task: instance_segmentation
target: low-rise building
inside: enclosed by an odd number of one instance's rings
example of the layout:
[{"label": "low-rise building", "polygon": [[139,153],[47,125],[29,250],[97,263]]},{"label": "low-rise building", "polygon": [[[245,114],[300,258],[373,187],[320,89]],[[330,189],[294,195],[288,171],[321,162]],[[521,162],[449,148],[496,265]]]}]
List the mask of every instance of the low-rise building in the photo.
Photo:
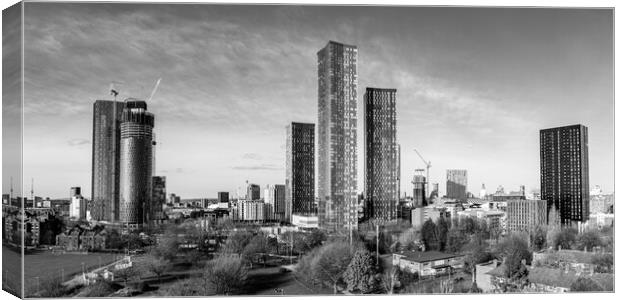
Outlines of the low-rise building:
[{"label": "low-rise building", "polygon": [[303,215],[293,214],[292,217],[292,224],[302,229],[309,229],[318,228],[318,216],[314,215]]},{"label": "low-rise building", "polygon": [[483,221],[485,221],[489,230],[493,230],[497,229],[502,231],[505,230],[505,212],[497,210],[493,210],[487,211],[480,209],[469,209],[467,210],[458,212],[457,215],[460,219],[469,217],[470,218],[474,218]]},{"label": "low-rise building", "polygon": [[412,273],[417,273],[421,276],[431,276],[445,274],[452,272],[455,269],[462,269],[464,255],[444,253],[436,251],[401,251],[403,252],[393,254],[392,263],[400,269],[408,271]]},{"label": "low-rise building", "polygon": [[[614,275],[605,273],[581,274],[571,270],[540,267],[528,267],[527,284],[522,292],[537,293],[557,293],[570,292],[572,284],[580,277],[590,278],[600,286],[603,291],[613,291],[614,285]],[[491,284],[492,288],[491,292],[501,292],[499,286],[507,280],[504,274],[504,265],[500,266],[486,273],[491,277]]]}]

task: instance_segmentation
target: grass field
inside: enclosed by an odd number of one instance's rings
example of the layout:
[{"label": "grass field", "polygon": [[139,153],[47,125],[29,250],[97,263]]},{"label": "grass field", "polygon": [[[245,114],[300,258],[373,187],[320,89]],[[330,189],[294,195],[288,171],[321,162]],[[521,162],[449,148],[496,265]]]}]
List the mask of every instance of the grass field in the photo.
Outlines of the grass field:
[{"label": "grass field", "polygon": [[21,274],[21,259],[20,254],[3,245],[2,248],[2,283],[3,289],[13,291],[11,292],[21,293],[21,286],[20,282]]},{"label": "grass field", "polygon": [[[53,278],[60,278],[64,274],[64,280],[69,280],[71,276],[81,272],[83,263],[86,270],[91,270],[99,267],[100,263],[103,266],[112,262],[117,258],[121,258],[119,254],[101,253],[75,254],[53,254],[47,251],[25,256],[24,269],[25,273],[24,279],[27,291],[36,288],[38,276],[40,281]],[[19,259],[18,253],[12,252]]]}]

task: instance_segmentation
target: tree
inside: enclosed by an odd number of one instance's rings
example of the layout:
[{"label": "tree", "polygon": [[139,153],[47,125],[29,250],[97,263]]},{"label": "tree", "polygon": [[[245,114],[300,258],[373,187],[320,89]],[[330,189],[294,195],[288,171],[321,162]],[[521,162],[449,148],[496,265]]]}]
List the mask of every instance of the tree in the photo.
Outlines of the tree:
[{"label": "tree", "polygon": [[477,221],[470,217],[467,217],[459,221],[459,226],[463,232],[470,235],[475,233],[478,229],[478,226]]},{"label": "tree", "polygon": [[578,235],[576,239],[577,249],[580,250],[590,250],[590,251],[595,247],[602,246],[603,244],[602,240],[599,233],[598,232],[593,230],[588,230],[590,231],[585,231]]},{"label": "tree", "polygon": [[438,250],[440,251],[444,251],[446,247],[447,239],[447,234],[449,229],[449,225],[447,221],[442,217],[441,217],[438,222],[436,227],[437,233],[436,235],[438,240]]},{"label": "tree", "polygon": [[264,255],[268,252],[269,246],[268,241],[266,236],[262,234],[258,234],[252,238],[244,248],[242,253],[244,257],[248,259],[252,264],[256,259],[258,255],[263,256],[263,260],[265,263]]},{"label": "tree", "polygon": [[174,297],[197,296],[204,296],[208,295],[205,286],[204,282],[199,278],[191,278],[175,282],[160,292],[159,296],[169,297],[174,296]]},{"label": "tree", "polygon": [[447,234],[446,251],[452,253],[459,253],[468,242],[467,236],[456,226],[452,226],[449,230]]},{"label": "tree", "polygon": [[132,266],[133,267],[128,267],[114,271],[114,274],[115,278],[119,278],[119,279],[123,280],[125,286],[127,286],[127,282],[131,279],[137,276],[138,274],[137,270]]},{"label": "tree", "polygon": [[243,231],[237,231],[229,235],[224,245],[221,250],[222,253],[229,254],[241,254],[245,248],[249,243],[253,237],[253,235],[251,232]]},{"label": "tree", "polygon": [[532,258],[532,254],[529,250],[528,245],[526,239],[516,234],[511,234],[503,239],[497,246],[496,251],[497,256],[505,259],[509,256],[517,257],[519,261],[525,260],[527,264],[531,263]]},{"label": "tree", "polygon": [[209,286],[219,295],[228,295],[239,290],[244,286],[247,279],[248,270],[241,258],[228,255],[223,255],[213,260],[208,262],[205,267],[203,277],[205,281],[205,295],[207,286]]},{"label": "tree", "polygon": [[357,290],[365,294],[376,290],[378,283],[376,279],[377,272],[376,261],[369,251],[362,249],[355,252],[346,270],[343,275],[344,280],[347,285],[347,289],[351,291],[355,291]]},{"label": "tree", "polygon": [[492,255],[488,251],[488,244],[484,238],[482,233],[478,233],[473,235],[471,239],[464,248],[467,253],[464,260],[465,271],[469,273],[474,273],[475,269],[475,265],[486,262],[492,259]]},{"label": "tree", "polygon": [[398,267],[392,267],[391,270],[384,270],[384,271],[381,275],[381,282],[385,292],[389,295],[392,295],[394,292],[395,287],[396,287],[399,280],[400,271]]},{"label": "tree", "polygon": [[169,263],[167,260],[153,256],[147,256],[146,261],[147,269],[153,273],[158,277],[158,281],[161,282],[161,276],[167,269],[169,265]]},{"label": "tree", "polygon": [[576,240],[577,234],[577,230],[573,228],[563,228],[553,236],[552,243],[554,249],[571,249]]},{"label": "tree", "polygon": [[537,226],[531,235],[531,244],[536,251],[542,250],[545,246],[546,242],[546,237],[547,233],[546,233],[544,228],[540,226]]},{"label": "tree", "polygon": [[421,237],[425,247],[427,251],[430,250],[439,250],[439,241],[437,235],[437,227],[431,219],[427,219],[423,224],[421,231]]},{"label": "tree", "polygon": [[570,288],[571,292],[581,292],[600,291],[604,291],[604,290],[600,285],[590,278],[581,276],[575,280],[571,285]]},{"label": "tree", "polygon": [[103,280],[99,280],[93,284],[90,284],[86,289],[85,293],[82,297],[106,297],[115,292],[120,286],[111,282]]},{"label": "tree", "polygon": [[613,273],[614,271],[614,261],[613,254],[603,254],[601,255],[597,255],[593,257],[591,263],[595,265],[595,272],[600,273]]},{"label": "tree", "polygon": [[468,292],[471,293],[483,293],[483,291],[478,287],[476,282],[473,282]]},{"label": "tree", "polygon": [[56,276],[52,276],[40,281],[40,290],[39,292],[41,297],[51,297],[56,298],[65,296],[67,291],[60,278]]},{"label": "tree", "polygon": [[105,245],[107,249],[121,249],[123,245],[123,243],[119,233],[115,230],[113,229],[109,229],[111,230],[105,230],[108,231],[108,235],[106,241],[105,240],[106,245]]},{"label": "tree", "polygon": [[152,255],[167,260],[173,260],[178,253],[179,241],[176,234],[167,233],[160,238],[158,244],[154,247],[151,250]]}]

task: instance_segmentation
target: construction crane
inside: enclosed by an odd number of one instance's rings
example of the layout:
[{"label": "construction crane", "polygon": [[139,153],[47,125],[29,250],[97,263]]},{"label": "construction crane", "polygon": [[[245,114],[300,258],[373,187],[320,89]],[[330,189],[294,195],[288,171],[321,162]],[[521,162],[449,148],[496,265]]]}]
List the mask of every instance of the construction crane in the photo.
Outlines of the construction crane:
[{"label": "construction crane", "polygon": [[417,150],[418,149],[413,149],[425,165],[426,167],[426,193],[430,195],[430,184],[429,186],[430,181],[429,174],[429,170],[431,166],[431,162],[429,161],[427,162]]}]

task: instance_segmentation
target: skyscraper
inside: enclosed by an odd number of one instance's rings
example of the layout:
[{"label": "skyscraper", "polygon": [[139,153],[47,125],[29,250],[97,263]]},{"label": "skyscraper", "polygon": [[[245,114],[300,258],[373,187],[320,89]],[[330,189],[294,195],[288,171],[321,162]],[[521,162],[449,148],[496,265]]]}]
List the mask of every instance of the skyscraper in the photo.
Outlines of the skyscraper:
[{"label": "skyscraper", "polygon": [[163,206],[166,201],[166,176],[152,176],[152,204],[150,207],[150,214],[149,219],[155,221],[164,220]]},{"label": "skyscraper", "polygon": [[317,53],[318,61],[318,205],[319,227],[332,231],[344,228],[357,228],[357,80],[357,60],[358,52],[357,47],[331,41]]},{"label": "skyscraper", "polygon": [[119,174],[120,152],[120,121],[124,103],[122,102],[103,100],[96,100],[93,105],[93,123],[91,185],[92,190],[91,194],[92,200],[91,215],[94,220],[100,221],[104,220],[114,222],[119,220]]},{"label": "skyscraper", "polygon": [[589,217],[589,175],[588,152],[588,128],[582,125],[573,125],[561,127],[540,130],[540,154],[541,200],[547,200],[548,211],[554,206],[560,217],[562,223],[567,224],[587,221]]},{"label": "skyscraper", "polygon": [[426,183],[426,179],[424,175],[425,169],[416,169],[414,174],[412,184],[413,182],[413,207],[422,207],[427,206],[426,193],[425,189]]},{"label": "skyscraper", "polygon": [[152,133],[154,125],[154,115],[148,112],[146,101],[130,98],[125,100],[122,114],[120,150],[120,222],[130,225],[138,225],[147,222],[152,198]]},{"label": "skyscraper", "polygon": [[367,88],[364,97],[365,123],[365,192],[367,217],[379,222],[387,222],[395,220],[397,216],[398,192],[398,145],[396,141],[396,89],[389,89]]},{"label": "skyscraper", "polygon": [[247,185],[246,196],[246,200],[259,200],[260,198],[260,186],[256,184],[249,184]]},{"label": "skyscraper", "polygon": [[218,192],[218,202],[221,203],[228,203],[229,201],[229,192]]},{"label": "skyscraper", "polygon": [[286,179],[285,183],[286,189],[285,195],[286,217],[289,221],[292,214],[301,215],[310,215],[315,214],[315,156],[314,135],[315,125],[307,123],[298,123],[294,122],[286,127],[287,134],[286,143]]},{"label": "skyscraper", "polygon": [[457,199],[463,201],[467,201],[467,170],[447,170],[446,196],[448,198]]},{"label": "skyscraper", "polygon": [[266,218],[272,220],[285,221],[290,221],[290,214],[287,215],[285,199],[285,185],[279,184],[273,185],[267,185],[264,196],[265,204],[270,206],[272,215]]}]

